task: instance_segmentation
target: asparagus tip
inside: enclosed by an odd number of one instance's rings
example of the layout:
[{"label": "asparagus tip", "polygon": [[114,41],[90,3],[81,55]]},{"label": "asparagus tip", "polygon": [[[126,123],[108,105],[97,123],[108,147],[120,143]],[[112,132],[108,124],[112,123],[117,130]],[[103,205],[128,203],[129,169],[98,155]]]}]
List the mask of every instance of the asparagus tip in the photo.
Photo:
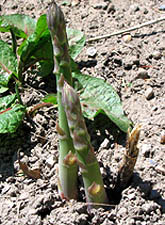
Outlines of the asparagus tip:
[{"label": "asparagus tip", "polygon": [[56,32],[56,29],[62,21],[63,22],[65,23],[64,20],[64,15],[61,9],[56,3],[54,0],[52,0],[49,6],[47,15],[47,19],[48,27],[53,33]]},{"label": "asparagus tip", "polygon": [[137,148],[137,146],[140,134],[141,126],[141,124],[139,124],[135,126],[131,132],[128,130],[127,144],[126,148],[129,149],[130,154],[131,152],[135,150],[132,150]]}]

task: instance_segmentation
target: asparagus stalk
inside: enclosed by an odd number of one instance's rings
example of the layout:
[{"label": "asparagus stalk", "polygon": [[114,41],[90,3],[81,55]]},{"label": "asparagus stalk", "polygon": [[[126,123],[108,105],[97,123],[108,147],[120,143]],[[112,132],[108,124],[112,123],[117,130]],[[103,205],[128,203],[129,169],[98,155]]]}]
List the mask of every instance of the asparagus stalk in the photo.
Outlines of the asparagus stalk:
[{"label": "asparagus stalk", "polygon": [[138,125],[134,127],[134,129],[130,132],[129,130],[128,132],[126,149],[120,164],[119,166],[118,173],[117,181],[115,189],[117,192],[121,192],[127,187],[130,180],[133,174],[133,172],[137,159],[139,152],[138,146],[137,146],[140,134],[140,131],[141,125]]},{"label": "asparagus stalk", "polygon": [[80,167],[81,172],[83,179],[85,190],[86,198],[88,202],[100,203],[104,203],[108,202],[107,196],[105,191],[103,182],[98,162],[95,156],[93,148],[90,142],[90,138],[88,133],[82,113],[79,98],[77,94],[73,88],[66,82],[64,80],[64,83],[62,91],[62,102],[65,108],[65,110],[67,118],[71,136],[73,140],[74,147],[76,151],[77,158],[77,162]]},{"label": "asparagus stalk", "polygon": [[61,10],[53,0],[47,14],[47,21],[49,30],[50,30],[52,41],[54,53],[54,72],[56,76],[57,84],[58,111],[59,115],[59,123],[56,127],[59,134],[59,159],[58,168],[59,178],[59,182],[58,186],[60,194],[62,198],[71,199],[77,199],[77,164],[75,158],[75,151],[70,133],[68,126],[66,115],[61,100],[61,94],[60,81],[62,74],[70,85],[72,85],[72,80],[70,62],[70,57],[68,51],[68,42],[67,40],[66,29],[63,12]]},{"label": "asparagus stalk", "polygon": [[72,84],[72,78],[70,61],[70,57],[68,49],[68,43],[66,31],[66,27],[65,22],[64,15],[60,7],[56,4],[54,0],[52,0],[52,2],[48,10],[47,17],[48,28],[49,28],[51,34],[53,47],[54,53],[54,73],[59,74],[63,74],[65,79],[71,86]]}]

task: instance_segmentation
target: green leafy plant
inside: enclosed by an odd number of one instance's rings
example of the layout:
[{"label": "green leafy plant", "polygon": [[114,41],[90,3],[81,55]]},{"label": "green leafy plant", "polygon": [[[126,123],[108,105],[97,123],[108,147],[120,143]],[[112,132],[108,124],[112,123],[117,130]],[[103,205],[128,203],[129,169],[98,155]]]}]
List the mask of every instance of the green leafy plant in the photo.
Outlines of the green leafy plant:
[{"label": "green leafy plant", "polygon": [[[0,118],[0,133],[9,132],[15,132],[22,120],[25,114],[28,110],[22,103],[19,94],[19,89],[24,81],[23,75],[26,70],[32,66],[37,63],[38,73],[39,76],[48,76],[52,71],[54,67],[53,52],[51,38],[46,19],[46,15],[41,15],[37,21],[26,15],[17,14],[7,15],[0,16],[0,32],[10,32],[12,39],[12,45],[0,39],[0,94],[6,95],[4,98],[0,97],[4,102],[7,96],[9,99],[13,97],[8,94],[9,86],[9,82],[14,84],[17,88],[17,95],[15,95],[17,99],[12,106],[18,106],[16,111],[11,110],[11,107],[5,108],[1,107]],[[80,52],[83,47],[85,43],[85,37],[82,32],[67,28],[69,29],[66,30],[70,45],[69,50],[70,55],[75,59]],[[13,119],[12,130],[10,127],[11,123],[7,123],[9,113],[17,116],[17,120]],[[20,102],[22,105],[21,111],[22,115],[18,109],[20,106]]]}]

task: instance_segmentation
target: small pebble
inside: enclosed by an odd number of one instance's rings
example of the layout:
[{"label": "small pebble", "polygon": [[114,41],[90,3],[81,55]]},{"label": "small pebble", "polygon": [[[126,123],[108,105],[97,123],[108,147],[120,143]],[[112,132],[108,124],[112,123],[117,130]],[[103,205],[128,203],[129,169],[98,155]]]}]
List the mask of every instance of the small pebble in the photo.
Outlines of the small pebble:
[{"label": "small pebble", "polygon": [[128,224],[130,225],[134,225],[135,224],[135,220],[132,218],[128,220]]},{"label": "small pebble", "polygon": [[11,188],[11,185],[7,184],[5,186],[1,191],[1,195],[3,195],[7,193]]},{"label": "small pebble", "polygon": [[154,94],[153,89],[154,88],[150,87],[146,89],[148,90],[145,91],[145,96],[147,100],[149,100],[154,97]]},{"label": "small pebble", "polygon": [[148,14],[148,9],[146,8],[144,8],[144,12],[142,13],[147,14]]},{"label": "small pebble", "polygon": [[26,8],[26,10],[32,11],[35,7],[34,4],[29,4]]},{"label": "small pebble", "polygon": [[13,10],[18,8],[18,5],[13,5],[12,8]]},{"label": "small pebble", "polygon": [[131,35],[129,34],[125,35],[124,34],[123,38],[122,38],[125,43],[127,43],[131,41],[132,39]]},{"label": "small pebble", "polygon": [[54,156],[52,154],[46,161],[46,165],[50,168],[52,168],[53,167],[55,163]]},{"label": "small pebble", "polygon": [[161,5],[161,7],[160,5],[158,9],[161,11],[165,11],[165,5]]},{"label": "small pebble", "polygon": [[140,79],[138,80],[136,80],[132,82],[132,87],[131,85],[132,89],[133,90],[136,92],[137,92],[141,91],[144,84],[144,81]]},{"label": "small pebble", "polygon": [[102,3],[95,3],[92,5],[94,9],[101,9],[102,7]]},{"label": "small pebble", "polygon": [[132,56],[132,63],[135,65],[139,65],[140,63],[140,61],[136,56]]},{"label": "small pebble", "polygon": [[92,20],[89,25],[89,29],[98,29],[98,22],[96,20]]},{"label": "small pebble", "polygon": [[157,111],[158,109],[158,107],[157,106],[153,106],[152,109],[152,111]]},{"label": "small pebble", "polygon": [[156,50],[152,53],[153,58],[157,60],[161,58],[161,52]]},{"label": "small pebble", "polygon": [[113,13],[117,10],[115,10],[115,5],[114,5],[111,3],[110,3],[107,10],[108,13]]},{"label": "small pebble", "polygon": [[91,47],[87,49],[87,54],[88,56],[93,57],[95,56],[97,52],[96,48],[92,47]]},{"label": "small pebble", "polygon": [[136,193],[132,193],[128,195],[129,200],[135,200],[136,198]]},{"label": "small pebble", "polygon": [[122,58],[119,56],[114,56],[114,63],[120,66],[122,65]]},{"label": "small pebble", "polygon": [[143,144],[141,148],[143,156],[144,155],[147,159],[149,156],[151,148],[151,144]]},{"label": "small pebble", "polygon": [[137,78],[145,79],[149,78],[148,71],[142,68],[139,68],[138,72],[137,73]]},{"label": "small pebble", "polygon": [[73,7],[78,5],[80,2],[80,0],[72,0],[71,4]]},{"label": "small pebble", "polygon": [[99,146],[102,148],[107,148],[107,147],[109,143],[109,139],[105,138],[101,145]]},{"label": "small pebble", "polygon": [[147,225],[147,222],[143,221],[139,223],[142,225]]},{"label": "small pebble", "polygon": [[132,63],[129,58],[124,58],[123,61],[123,66],[125,70],[131,70],[132,68]]},{"label": "small pebble", "polygon": [[139,4],[134,4],[130,6],[130,11],[133,13],[139,11],[140,9],[138,5]]},{"label": "small pebble", "polygon": [[94,9],[107,9],[108,6],[106,2],[97,2],[99,3],[95,3],[92,5]]},{"label": "small pebble", "polygon": [[118,71],[117,75],[118,77],[122,77],[126,76],[126,73],[123,71]]},{"label": "small pebble", "polygon": [[127,208],[123,207],[119,209],[118,214],[119,215],[123,215],[127,214]]},{"label": "small pebble", "polygon": [[144,203],[146,204],[142,205],[142,210],[148,213],[149,213],[154,210],[154,209],[153,205],[149,203]]}]

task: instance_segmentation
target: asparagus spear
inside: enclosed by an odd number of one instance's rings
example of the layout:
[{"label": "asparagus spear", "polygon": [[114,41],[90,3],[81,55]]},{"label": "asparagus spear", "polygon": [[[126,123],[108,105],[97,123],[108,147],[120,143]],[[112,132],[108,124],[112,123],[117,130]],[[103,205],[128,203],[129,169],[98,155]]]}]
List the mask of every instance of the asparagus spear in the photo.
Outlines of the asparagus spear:
[{"label": "asparagus spear", "polygon": [[135,128],[131,131],[132,132],[128,131],[127,143],[125,153],[123,156],[123,158],[119,166],[118,173],[117,181],[115,189],[118,192],[120,192],[124,190],[127,186],[132,176],[133,172],[137,159],[139,152],[138,146],[137,146],[140,134],[140,131],[141,125],[138,125],[134,127]]},{"label": "asparagus spear", "polygon": [[74,154],[75,154],[75,151],[72,140],[69,130],[66,116],[63,105],[62,106],[61,99],[60,79],[62,74],[70,85],[72,84],[72,80],[70,62],[70,57],[68,51],[68,44],[66,32],[66,29],[63,12],[61,10],[53,0],[47,14],[47,21],[49,30],[50,30],[52,41],[54,53],[54,72],[56,76],[57,84],[58,111],[59,117],[59,123],[56,127],[59,134],[59,159],[58,168],[59,178],[59,182],[58,186],[60,194],[62,198],[71,199],[77,199],[77,165]]},{"label": "asparagus spear", "polygon": [[107,196],[105,191],[101,174],[98,162],[95,156],[93,148],[90,142],[90,138],[88,133],[82,113],[79,98],[76,92],[68,83],[64,81],[64,83],[62,91],[62,102],[64,106],[67,118],[71,136],[73,140],[74,147],[76,151],[77,158],[77,162],[80,167],[81,172],[83,179],[87,201],[89,202],[100,203],[104,203],[108,202]]},{"label": "asparagus spear", "polygon": [[52,0],[52,2],[48,10],[47,17],[48,28],[49,28],[51,34],[53,47],[54,53],[54,73],[58,74],[61,73],[62,73],[69,84],[72,85],[72,79],[70,61],[70,56],[68,50],[68,43],[66,31],[66,27],[65,22],[64,15],[60,7],[56,4],[54,0]]}]

